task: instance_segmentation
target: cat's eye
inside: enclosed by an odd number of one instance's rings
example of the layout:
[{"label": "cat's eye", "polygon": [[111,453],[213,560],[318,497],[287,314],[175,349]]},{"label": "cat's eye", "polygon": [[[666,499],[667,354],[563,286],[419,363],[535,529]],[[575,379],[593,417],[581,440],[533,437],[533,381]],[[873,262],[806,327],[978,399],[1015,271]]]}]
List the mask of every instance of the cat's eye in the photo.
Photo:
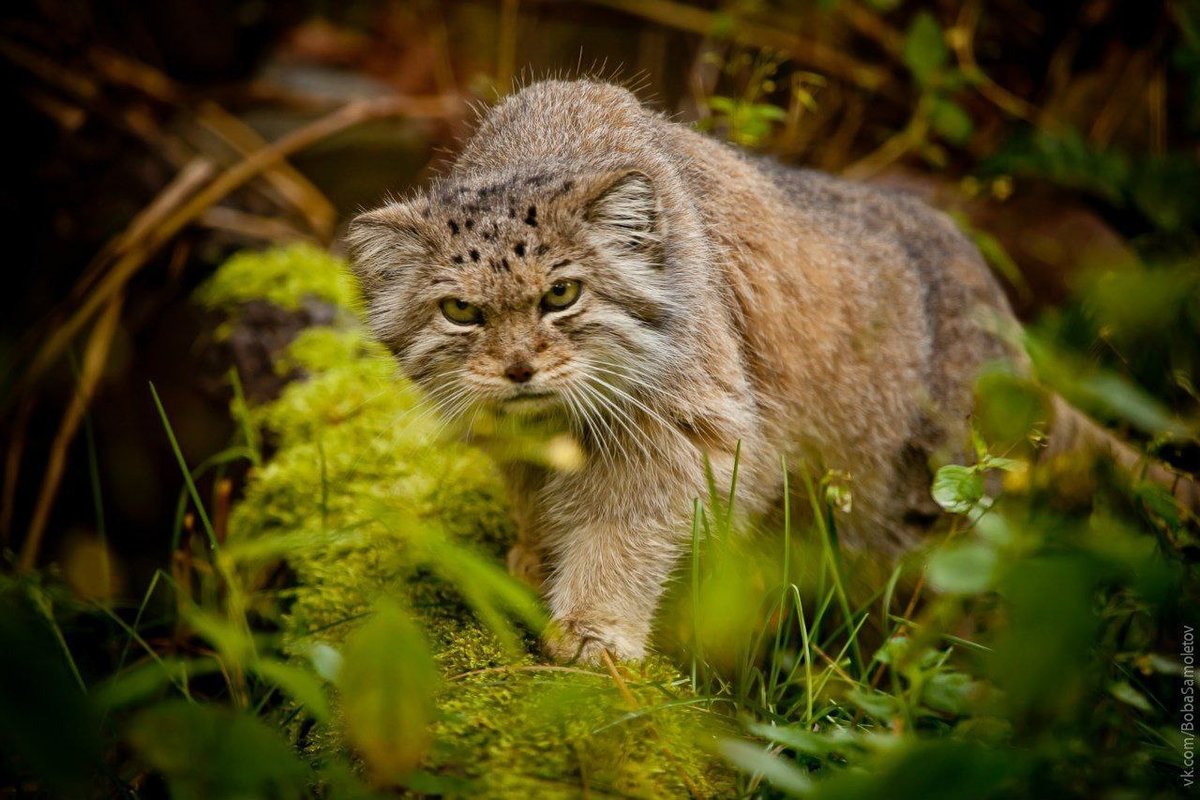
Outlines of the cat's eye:
[{"label": "cat's eye", "polygon": [[444,316],[453,323],[460,325],[477,325],[483,323],[483,315],[481,310],[475,305],[456,298],[448,298],[440,302],[440,307]]},{"label": "cat's eye", "polygon": [[541,300],[542,308],[547,311],[557,311],[565,309],[574,304],[580,295],[581,284],[578,280],[557,280],[544,295]]}]

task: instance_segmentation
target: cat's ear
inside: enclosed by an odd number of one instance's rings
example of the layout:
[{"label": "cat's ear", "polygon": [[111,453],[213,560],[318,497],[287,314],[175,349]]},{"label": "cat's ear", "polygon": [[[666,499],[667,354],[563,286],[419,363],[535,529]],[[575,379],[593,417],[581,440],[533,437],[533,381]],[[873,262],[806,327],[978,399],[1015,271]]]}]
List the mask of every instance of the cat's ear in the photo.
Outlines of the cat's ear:
[{"label": "cat's ear", "polygon": [[402,277],[404,273],[427,257],[427,246],[422,235],[423,221],[410,203],[392,203],[359,215],[351,221],[346,236],[352,268],[359,280],[368,301],[389,283]]},{"label": "cat's ear", "polygon": [[661,240],[661,224],[658,195],[651,180],[645,173],[633,169],[598,176],[592,186],[584,206],[584,218],[589,227],[593,237],[602,248],[649,253],[656,251]]}]

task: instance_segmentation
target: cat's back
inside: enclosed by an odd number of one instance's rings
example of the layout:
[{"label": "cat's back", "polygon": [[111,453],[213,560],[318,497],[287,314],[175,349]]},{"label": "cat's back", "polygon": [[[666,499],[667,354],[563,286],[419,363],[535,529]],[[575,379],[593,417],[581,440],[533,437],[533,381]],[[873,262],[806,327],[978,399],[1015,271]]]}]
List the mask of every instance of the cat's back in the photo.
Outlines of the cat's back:
[{"label": "cat's back", "polygon": [[631,92],[617,85],[589,79],[567,81],[550,80],[534,83],[509,96],[486,112],[455,163],[455,171],[492,170],[537,164],[563,166],[575,170],[601,170],[641,163],[660,163],[663,159],[663,131],[671,124],[643,106]]}]

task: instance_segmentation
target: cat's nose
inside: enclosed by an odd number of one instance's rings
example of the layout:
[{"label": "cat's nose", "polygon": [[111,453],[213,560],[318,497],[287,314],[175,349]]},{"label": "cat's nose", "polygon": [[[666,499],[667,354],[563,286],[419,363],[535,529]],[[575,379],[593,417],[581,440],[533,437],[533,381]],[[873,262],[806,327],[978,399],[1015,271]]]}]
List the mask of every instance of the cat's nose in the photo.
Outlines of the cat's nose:
[{"label": "cat's nose", "polygon": [[531,379],[536,370],[526,362],[522,361],[513,364],[508,367],[505,372],[506,377],[516,383],[526,383]]}]

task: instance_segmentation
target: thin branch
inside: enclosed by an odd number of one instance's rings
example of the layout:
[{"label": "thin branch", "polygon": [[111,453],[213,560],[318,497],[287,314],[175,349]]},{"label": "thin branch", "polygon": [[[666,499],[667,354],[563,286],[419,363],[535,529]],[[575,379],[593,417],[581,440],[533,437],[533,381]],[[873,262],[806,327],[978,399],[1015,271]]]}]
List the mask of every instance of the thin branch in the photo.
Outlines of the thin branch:
[{"label": "thin branch", "polygon": [[286,135],[272,144],[258,150],[220,174],[212,181],[184,200],[157,225],[151,228],[118,259],[70,317],[49,335],[35,357],[26,377],[26,382],[36,380],[63,351],[68,343],[107,300],[118,292],[141,267],[183,228],[239,187],[292,154],[347,129],[370,121],[402,116],[417,119],[441,118],[458,114],[461,106],[457,97],[387,97],[353,102],[330,114]]},{"label": "thin branch", "polygon": [[991,79],[977,63],[974,52],[974,39],[982,11],[979,0],[971,0],[964,4],[954,29],[950,31],[949,40],[961,68],[979,94],[991,102],[1006,114],[1033,123],[1039,111],[1034,105],[1004,88]]},{"label": "thin branch", "polygon": [[50,448],[49,456],[40,492],[19,559],[18,566],[21,571],[29,571],[35,566],[54,498],[57,493],[65,467],[67,451],[83,419],[103,372],[120,316],[123,296],[117,293],[108,302],[92,330],[84,356],[75,394],[64,415]]},{"label": "thin branch", "polygon": [[[822,42],[804,37],[786,30],[739,18],[731,31],[730,38],[740,43],[764,49],[777,51],[827,74],[841,79],[872,92],[886,90],[894,81],[889,71],[856,60],[841,50]],[[593,4],[609,8],[671,27],[707,36],[719,28],[722,20],[716,13],[670,0],[588,0]]]}]

